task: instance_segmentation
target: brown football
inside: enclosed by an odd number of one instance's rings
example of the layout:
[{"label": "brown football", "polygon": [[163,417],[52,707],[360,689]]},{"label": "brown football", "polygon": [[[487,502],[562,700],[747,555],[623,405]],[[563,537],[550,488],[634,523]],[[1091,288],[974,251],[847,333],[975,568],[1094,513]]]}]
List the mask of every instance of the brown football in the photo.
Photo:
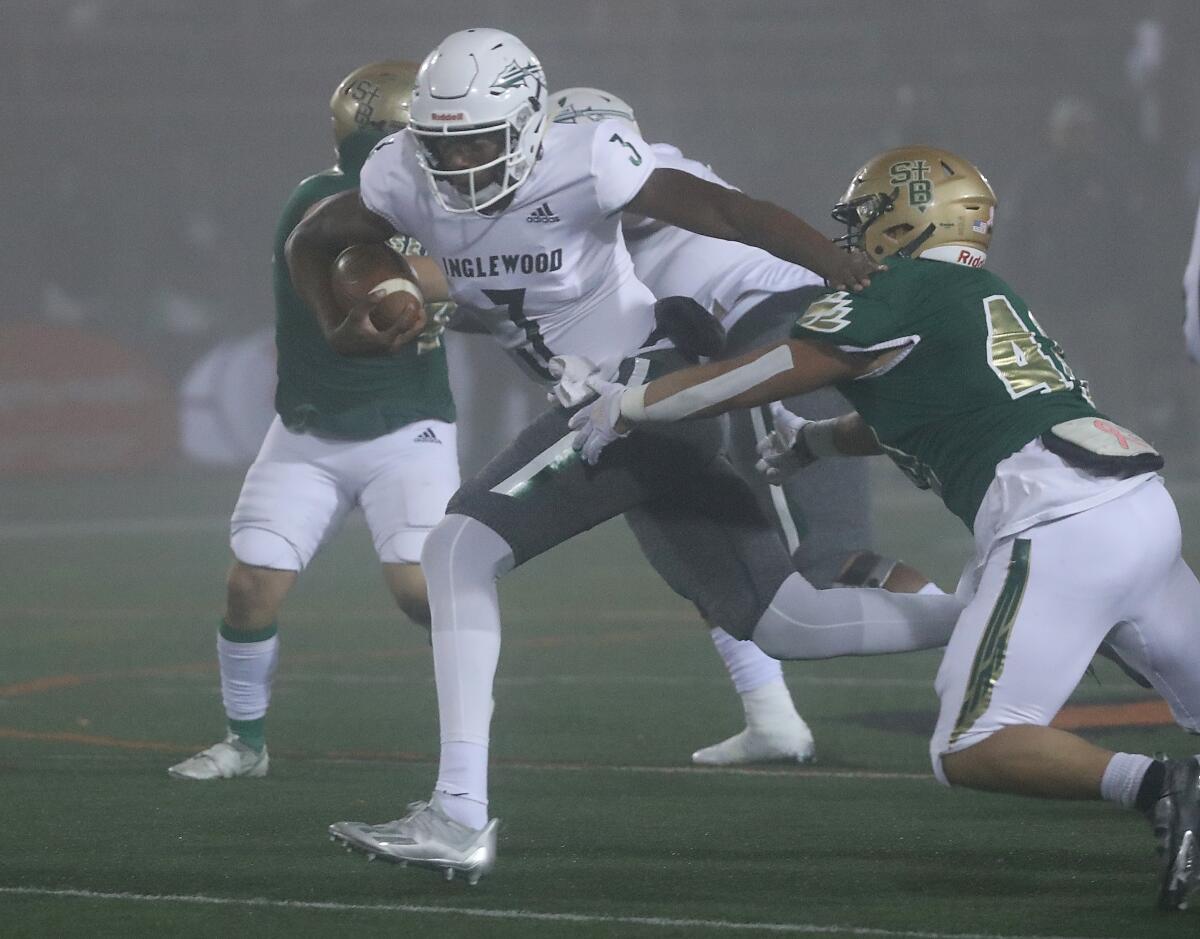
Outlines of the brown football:
[{"label": "brown football", "polygon": [[[392,279],[413,281],[403,273],[399,261],[390,249],[382,244],[357,244],[344,249],[334,261],[332,275],[332,288],[339,303],[347,309],[368,298],[371,290],[384,281]],[[390,328],[398,321],[404,321],[403,332],[424,326],[425,316],[423,305],[410,293],[402,291],[389,294],[378,302],[371,314],[371,320],[376,329],[383,330]]]}]

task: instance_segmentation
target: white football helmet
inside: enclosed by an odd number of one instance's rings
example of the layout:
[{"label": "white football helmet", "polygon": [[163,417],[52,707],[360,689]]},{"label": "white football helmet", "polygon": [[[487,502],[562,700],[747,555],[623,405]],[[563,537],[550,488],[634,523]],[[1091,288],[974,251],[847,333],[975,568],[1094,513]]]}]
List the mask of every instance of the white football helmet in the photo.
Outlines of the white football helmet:
[{"label": "white football helmet", "polygon": [[[475,28],[453,33],[425,58],[417,75],[411,107],[410,130],[418,143],[417,157],[441,206],[451,213],[482,212],[513,192],[526,180],[537,161],[548,122],[545,75],[538,59],[526,45],[511,34],[492,28]],[[504,133],[502,153],[496,159],[468,169],[449,169],[441,166],[437,142],[495,133]],[[477,174],[503,166],[501,181],[477,186]]]},{"label": "white football helmet", "polygon": [[550,96],[551,106],[551,119],[554,123],[567,124],[576,124],[584,121],[597,122],[609,119],[619,119],[627,122],[641,135],[633,110],[625,101],[610,93],[594,88],[576,87],[563,90]]}]

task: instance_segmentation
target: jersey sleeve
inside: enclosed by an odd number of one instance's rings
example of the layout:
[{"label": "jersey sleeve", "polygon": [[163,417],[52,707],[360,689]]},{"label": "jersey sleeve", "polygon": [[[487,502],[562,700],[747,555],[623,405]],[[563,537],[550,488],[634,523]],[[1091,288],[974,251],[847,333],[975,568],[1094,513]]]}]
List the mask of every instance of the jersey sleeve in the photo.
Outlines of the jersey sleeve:
[{"label": "jersey sleeve", "polygon": [[888,347],[910,337],[904,335],[886,295],[881,292],[873,296],[869,288],[860,294],[840,291],[827,294],[814,301],[799,318],[791,330],[791,337],[795,339],[825,341],[847,350],[870,350]]},{"label": "jersey sleeve", "polygon": [[620,210],[636,196],[657,164],[655,155],[651,148],[626,121],[608,120],[598,124],[592,141],[591,170],[599,207],[607,214]]},{"label": "jersey sleeve", "polygon": [[415,185],[424,181],[417,179],[414,171],[416,163],[411,151],[412,144],[404,131],[381,140],[371,152],[361,170],[359,187],[362,201],[368,209],[387,220],[399,231],[405,232],[411,227],[405,224],[405,216],[411,203]]}]

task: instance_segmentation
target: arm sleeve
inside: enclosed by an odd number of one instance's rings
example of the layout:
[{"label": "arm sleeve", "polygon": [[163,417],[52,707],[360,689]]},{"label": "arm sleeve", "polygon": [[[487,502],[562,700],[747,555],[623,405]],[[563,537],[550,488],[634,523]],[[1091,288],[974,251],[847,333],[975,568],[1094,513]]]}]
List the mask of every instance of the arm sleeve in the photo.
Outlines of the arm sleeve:
[{"label": "arm sleeve", "polygon": [[609,120],[597,124],[592,143],[590,168],[599,206],[606,215],[618,211],[631,201],[640,190],[658,163],[650,146],[625,121]]},{"label": "arm sleeve", "polygon": [[1183,285],[1185,310],[1183,327],[1187,351],[1193,360],[1200,363],[1200,211],[1198,211],[1191,249],[1184,275]]}]

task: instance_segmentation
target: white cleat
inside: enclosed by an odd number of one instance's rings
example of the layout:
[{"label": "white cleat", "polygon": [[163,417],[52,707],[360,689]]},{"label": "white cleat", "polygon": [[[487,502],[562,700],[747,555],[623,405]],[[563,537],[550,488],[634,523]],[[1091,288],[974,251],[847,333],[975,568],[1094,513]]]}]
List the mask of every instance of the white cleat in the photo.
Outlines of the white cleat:
[{"label": "white cleat", "polygon": [[231,733],[224,740],[169,768],[168,772],[171,778],[197,780],[228,779],[241,777],[260,778],[268,775],[269,757],[266,747],[260,752],[248,746]]},{"label": "white cleat", "polygon": [[714,766],[727,766],[771,762],[782,762],[809,763],[815,761],[815,748],[812,733],[802,719],[797,717],[795,722],[790,722],[785,726],[766,728],[755,728],[747,727],[737,734],[720,742],[692,753],[692,762],[697,765]]},{"label": "white cleat", "polygon": [[456,872],[462,872],[473,887],[484,874],[491,871],[495,864],[498,819],[492,819],[481,829],[473,829],[450,818],[442,811],[439,796],[436,792],[429,802],[414,802],[409,805],[409,813],[403,818],[377,825],[348,821],[333,823],[329,828],[331,837],[345,846],[348,851],[356,850],[404,866],[410,864],[442,871],[445,880],[452,881]]}]

